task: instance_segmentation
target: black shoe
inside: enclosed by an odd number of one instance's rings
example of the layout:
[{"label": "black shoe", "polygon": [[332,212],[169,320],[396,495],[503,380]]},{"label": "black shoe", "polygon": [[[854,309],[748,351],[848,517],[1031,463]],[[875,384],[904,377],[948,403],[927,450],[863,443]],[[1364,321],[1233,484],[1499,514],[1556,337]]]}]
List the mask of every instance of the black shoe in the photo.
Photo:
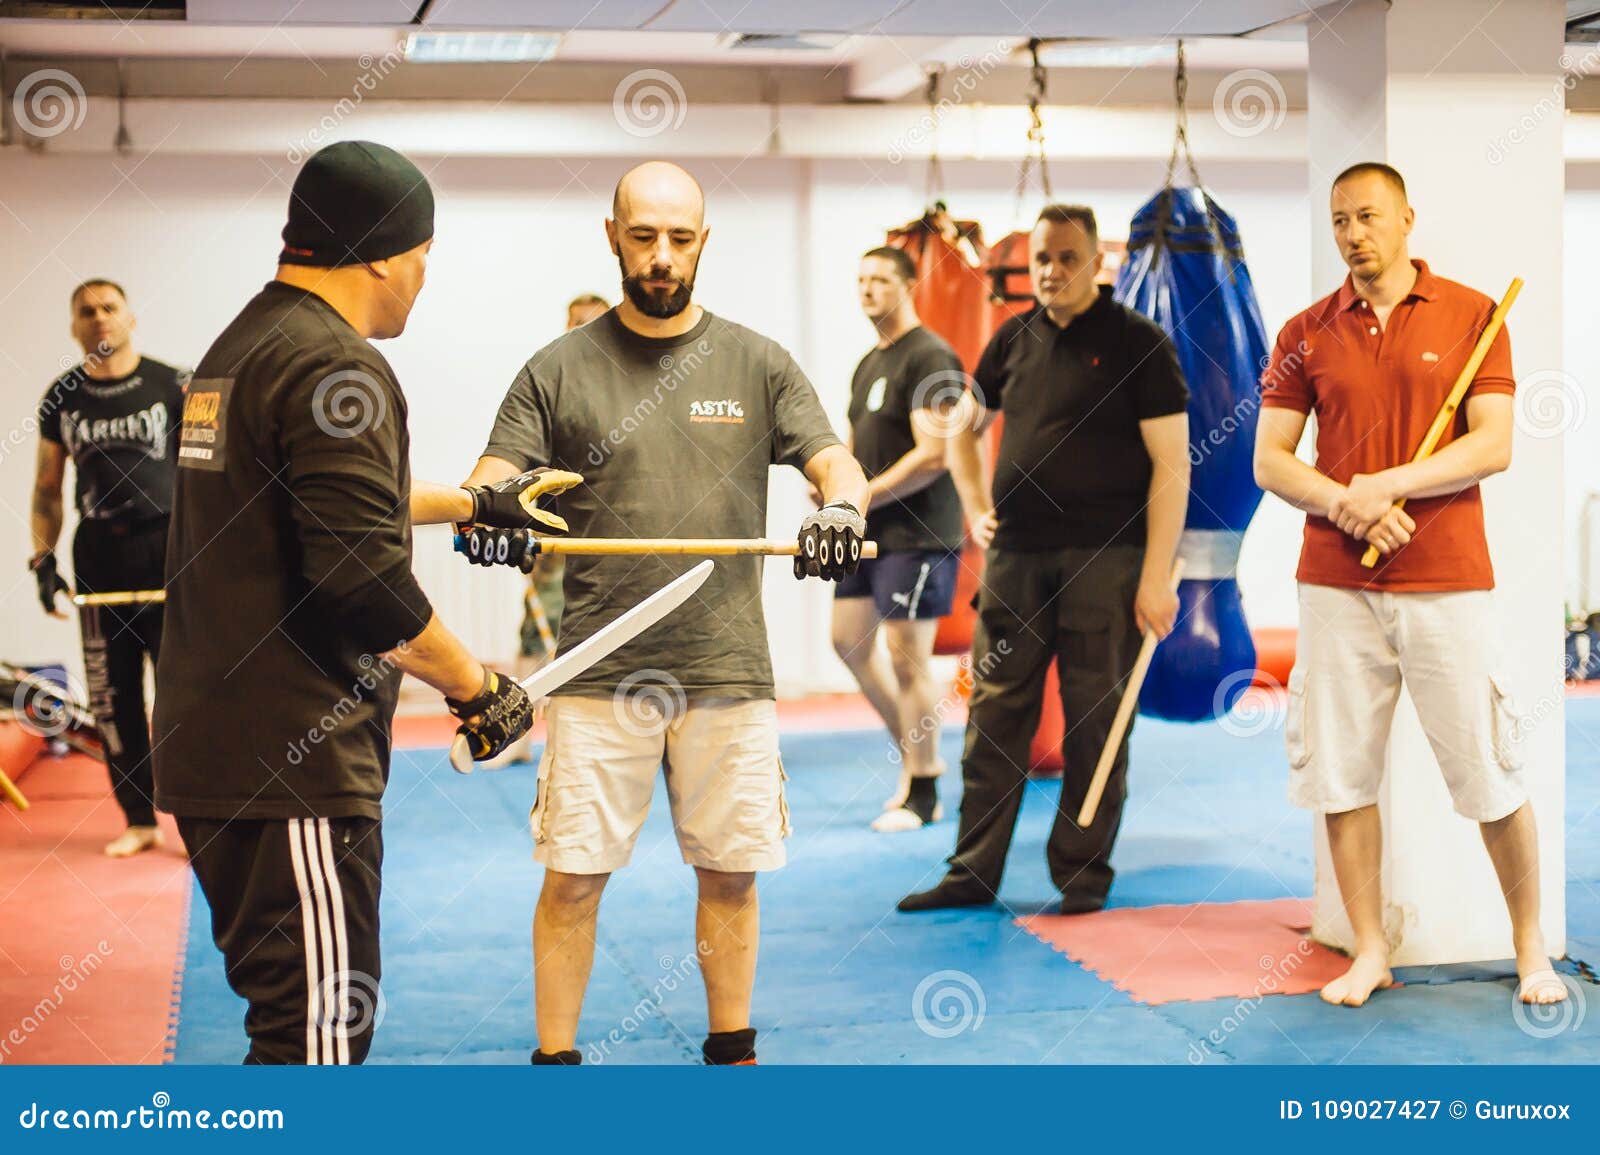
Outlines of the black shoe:
[{"label": "black shoe", "polygon": [[531,1054],[531,1065],[582,1065],[582,1054],[575,1049],[549,1054],[537,1049]]},{"label": "black shoe", "polygon": [[1106,896],[1064,894],[1061,902],[1059,913],[1063,915],[1074,915],[1092,913],[1103,909],[1107,900]]},{"label": "black shoe", "polygon": [[897,904],[897,910],[904,912],[916,912],[943,909],[975,907],[990,905],[995,901],[995,895],[987,886],[975,880],[953,880],[948,876],[933,888],[908,895]]}]

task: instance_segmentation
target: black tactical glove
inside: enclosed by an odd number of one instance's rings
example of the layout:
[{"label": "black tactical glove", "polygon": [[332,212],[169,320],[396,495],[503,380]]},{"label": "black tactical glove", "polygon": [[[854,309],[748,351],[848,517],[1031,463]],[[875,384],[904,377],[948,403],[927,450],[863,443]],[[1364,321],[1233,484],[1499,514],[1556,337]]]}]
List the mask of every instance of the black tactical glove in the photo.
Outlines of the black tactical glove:
[{"label": "black tactical glove", "polygon": [[476,697],[467,701],[446,698],[447,707],[453,715],[462,721],[456,733],[465,737],[474,761],[483,761],[493,758],[529,729],[533,715],[532,703],[521,685],[506,676],[486,670],[485,684]]},{"label": "black tactical glove", "polygon": [[58,613],[55,600],[58,593],[64,593],[70,596],[71,590],[67,582],[59,576],[56,559],[53,550],[44,550],[30,559],[29,565],[36,578],[39,599],[46,612],[53,614]]},{"label": "black tactical glove", "polygon": [[582,483],[583,477],[575,473],[540,467],[487,486],[465,486],[473,501],[471,524],[476,526],[515,529],[533,528],[548,534],[565,534],[569,531],[566,521],[553,512],[537,503]]},{"label": "black tactical glove", "polygon": [[857,570],[866,533],[866,521],[849,501],[835,500],[805,518],[800,529],[798,539],[799,550],[795,558],[794,570],[797,580],[808,576],[837,581]]},{"label": "black tactical glove", "polygon": [[458,526],[455,538],[455,551],[465,555],[472,564],[488,567],[498,565],[514,566],[524,573],[531,573],[538,556],[537,542],[533,531]]}]

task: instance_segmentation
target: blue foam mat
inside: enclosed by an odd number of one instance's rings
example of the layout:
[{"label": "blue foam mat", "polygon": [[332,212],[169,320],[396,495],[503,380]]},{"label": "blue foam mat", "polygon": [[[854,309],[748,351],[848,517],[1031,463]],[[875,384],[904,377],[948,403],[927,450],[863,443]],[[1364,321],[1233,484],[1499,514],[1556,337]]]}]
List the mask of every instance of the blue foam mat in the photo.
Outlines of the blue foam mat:
[{"label": "blue foam mat", "polygon": [[[1050,910],[1053,897],[1042,854],[1059,787],[1051,781],[1030,784],[1001,895],[1003,906],[908,916],[892,910],[900,895],[937,880],[954,834],[953,818],[923,831],[883,837],[866,829],[895,781],[884,743],[876,734],[785,734],[783,744],[793,824],[789,866],[761,879],[763,936],[754,1009],[764,1063],[1104,1062],[1475,1062],[1596,1061],[1600,1050],[1591,1021],[1542,1038],[1514,1021],[1504,967],[1432,968],[1359,1010],[1325,1007],[1316,996],[1269,996],[1213,1044],[1208,1036],[1239,1010],[1237,999],[1145,1008],[1011,924],[1013,916]],[[524,1063],[533,1044],[530,921],[539,879],[525,825],[534,782],[531,766],[458,777],[437,750],[398,754],[386,803],[383,922],[385,1015],[369,1062]],[[1311,893],[1311,818],[1285,804],[1281,728],[1241,739],[1214,725],[1188,726],[1141,720],[1135,729],[1130,797],[1116,859],[1113,906],[1282,898]],[[703,993],[693,969],[694,880],[675,847],[663,789],[658,792],[631,866],[615,875],[603,901],[596,960],[579,1036],[591,1062],[692,1063],[706,1027]],[[1600,699],[1569,702],[1568,913],[1573,957],[1600,957]],[[243,1055],[243,1004],[226,987],[204,900],[196,891],[175,1056],[177,1062],[235,1062]],[[951,767],[959,765],[960,733],[947,729],[940,750]],[[947,812],[959,805],[959,772],[942,779]]]}]

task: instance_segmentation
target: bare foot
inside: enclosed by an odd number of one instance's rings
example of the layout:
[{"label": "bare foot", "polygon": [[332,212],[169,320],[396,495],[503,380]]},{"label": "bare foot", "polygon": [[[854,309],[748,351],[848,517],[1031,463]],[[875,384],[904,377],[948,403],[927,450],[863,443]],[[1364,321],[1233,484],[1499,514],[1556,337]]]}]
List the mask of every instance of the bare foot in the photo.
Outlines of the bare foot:
[{"label": "bare foot", "polygon": [[104,855],[114,858],[124,858],[133,856],[148,850],[160,848],[164,845],[164,838],[159,828],[152,826],[130,826],[119,836],[104,847]]},{"label": "bare foot", "polygon": [[887,833],[903,832],[922,829],[931,822],[936,823],[943,820],[943,811],[942,804],[936,804],[929,820],[925,821],[919,814],[904,806],[883,812],[869,825],[874,832]]},{"label": "bare foot", "polygon": [[1568,997],[1567,987],[1559,975],[1552,969],[1541,935],[1533,935],[1519,946],[1517,952],[1517,968],[1519,977],[1518,996],[1524,1004],[1546,1005],[1561,1002]]},{"label": "bare foot", "polygon": [[1348,971],[1324,986],[1320,993],[1323,1000],[1331,1004],[1358,1007],[1364,1004],[1375,990],[1385,989],[1393,985],[1393,978],[1384,952],[1363,952],[1356,955]]},{"label": "bare foot", "polygon": [[885,813],[894,811],[902,808],[909,794],[910,773],[902,761],[901,769],[895,792],[892,796],[885,800],[882,809]]}]

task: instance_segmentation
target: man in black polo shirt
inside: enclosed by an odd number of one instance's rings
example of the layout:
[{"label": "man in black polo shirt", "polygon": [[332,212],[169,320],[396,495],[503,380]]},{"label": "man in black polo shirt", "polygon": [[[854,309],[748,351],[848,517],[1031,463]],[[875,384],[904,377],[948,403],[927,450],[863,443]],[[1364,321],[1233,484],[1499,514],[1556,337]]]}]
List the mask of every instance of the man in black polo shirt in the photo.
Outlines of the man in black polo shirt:
[{"label": "man in black polo shirt", "polygon": [[[1168,582],[1189,499],[1187,391],[1173,348],[1159,326],[1115,302],[1095,281],[1101,265],[1094,213],[1084,206],[1050,205],[1041,212],[1030,237],[1030,267],[1038,308],[1004,323],[988,345],[974,375],[974,392],[963,404],[975,431],[951,438],[951,469],[977,541],[988,549],[973,649],[974,682],[963,757],[964,792],[957,844],[946,876],[935,888],[902,898],[901,911],[982,905],[995,900],[1021,802],[1049,662],[1057,660],[1066,725],[1063,783],[1046,857],[1066,914],[1102,908],[1114,876],[1109,861],[1125,797],[1127,746],[1125,737],[1093,825],[1080,829],[1075,822],[1146,628],[1163,638],[1174,626],[1178,602]],[[1005,417],[991,501],[978,458],[977,436],[999,413]]]},{"label": "man in black polo shirt", "polygon": [[411,484],[406,399],[387,361],[368,341],[400,334],[423,281],[433,222],[433,196],[423,175],[399,153],[369,142],[344,142],[314,153],[296,177],[277,275],[211,344],[185,398],[167,567],[168,604],[155,719],[155,802],[177,816],[233,989],[247,1000],[248,1063],[360,1063],[370,1047],[378,1007],[381,807],[401,672],[441,689],[482,761],[527,729],[532,707],[518,684],[484,669],[438,619],[412,575],[412,521],[491,520],[522,479],[509,479],[503,493]]},{"label": "man in black polo shirt", "polygon": [[[937,756],[939,692],[928,670],[939,618],[950,613],[963,534],[961,505],[945,464],[945,441],[941,427],[947,406],[965,390],[961,361],[946,342],[921,325],[910,294],[916,268],[904,250],[882,246],[863,255],[858,274],[858,290],[863,312],[876,328],[878,341],[854,371],[849,409],[851,449],[871,482],[867,537],[878,542],[879,554],[839,583],[835,596],[832,644],[889,730],[902,764],[901,786],[872,825],[880,833],[917,829],[941,817],[936,784],[943,767]],[[880,628],[887,646],[881,651],[876,644]]]},{"label": "man in black polo shirt", "polygon": [[[52,382],[37,410],[40,440],[31,514],[34,553],[30,560],[44,610],[55,617],[65,617],[56,600],[69,589],[59,574],[54,550],[64,522],[62,495],[67,460],[73,464],[79,522],[72,543],[74,584],[79,595],[160,589],[175,470],[179,418],[187,373],[137,353],[132,339],[136,321],[121,285],[95,278],[77,286],[72,295],[72,334],[85,352],[84,362]],[[123,858],[163,845],[156,823],[144,689],[146,655],[154,663],[161,640],[163,606],[156,604],[84,605],[79,613],[88,696],[126,829],[103,848],[108,857]]]}]

